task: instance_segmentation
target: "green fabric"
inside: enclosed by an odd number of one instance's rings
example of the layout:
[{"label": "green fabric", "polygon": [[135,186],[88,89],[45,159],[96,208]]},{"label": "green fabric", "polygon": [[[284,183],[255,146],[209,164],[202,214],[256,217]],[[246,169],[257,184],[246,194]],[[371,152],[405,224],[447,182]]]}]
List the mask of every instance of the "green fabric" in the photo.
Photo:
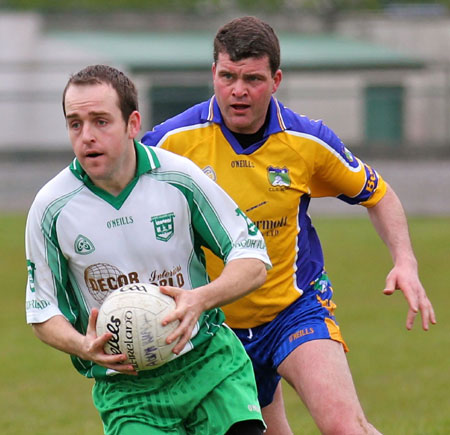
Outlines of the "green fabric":
[{"label": "green fabric", "polygon": [[[217,435],[224,434],[234,423],[244,420],[261,420],[252,365],[241,344],[232,331],[226,327],[222,327],[213,338],[197,348],[157,369],[141,372],[138,377],[119,375],[105,379],[97,380],[93,390],[93,399],[103,421],[106,435],[158,434],[157,428],[167,434]],[[137,425],[149,429],[145,431],[133,432]]]}]

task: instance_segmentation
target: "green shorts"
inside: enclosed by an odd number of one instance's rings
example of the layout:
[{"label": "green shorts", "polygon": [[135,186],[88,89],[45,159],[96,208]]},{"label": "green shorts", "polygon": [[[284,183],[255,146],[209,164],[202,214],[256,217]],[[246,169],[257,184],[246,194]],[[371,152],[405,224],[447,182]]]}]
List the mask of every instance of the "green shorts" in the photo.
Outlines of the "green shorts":
[{"label": "green shorts", "polygon": [[140,372],[138,376],[116,375],[109,378],[96,380],[93,390],[93,401],[100,414],[106,435],[121,435],[194,434],[199,435],[212,434],[216,435],[225,434],[234,423],[245,420],[260,420],[263,426],[252,365],[242,345],[233,332],[227,327],[223,325],[211,339],[187,353],[156,369]]}]

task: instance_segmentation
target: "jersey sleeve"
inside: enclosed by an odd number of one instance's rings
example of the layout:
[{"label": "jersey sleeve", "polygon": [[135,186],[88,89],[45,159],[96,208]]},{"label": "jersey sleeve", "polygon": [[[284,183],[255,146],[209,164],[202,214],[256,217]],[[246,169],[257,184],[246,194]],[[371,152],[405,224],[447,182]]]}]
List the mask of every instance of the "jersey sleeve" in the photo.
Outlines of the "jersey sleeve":
[{"label": "jersey sleeve", "polygon": [[64,268],[64,264],[65,260],[55,245],[50,232],[46,233],[45,226],[46,226],[45,217],[40,211],[40,204],[35,202],[29,212],[26,225],[25,241],[27,268],[28,276],[26,290],[26,315],[27,323],[42,323],[54,316],[59,315],[63,315],[59,307],[57,288],[64,284],[55,276],[50,265],[52,263],[60,269]]},{"label": "jersey sleeve", "polygon": [[355,156],[329,128],[321,124],[319,137],[313,139],[315,151],[312,159],[313,163],[310,187],[312,197],[322,197],[331,196],[336,197],[350,204],[357,204],[372,208],[384,196],[387,186],[382,177],[370,166]]}]

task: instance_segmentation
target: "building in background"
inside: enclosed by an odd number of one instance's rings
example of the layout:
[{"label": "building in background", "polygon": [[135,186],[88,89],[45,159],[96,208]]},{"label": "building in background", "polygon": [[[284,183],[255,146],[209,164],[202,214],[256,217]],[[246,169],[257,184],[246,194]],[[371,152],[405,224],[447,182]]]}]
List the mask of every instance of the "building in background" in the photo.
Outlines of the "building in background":
[{"label": "building in background", "polygon": [[[282,47],[283,84],[276,95],[281,101],[296,111],[317,119],[324,119],[340,136],[344,142],[362,154],[435,154],[450,153],[450,19],[433,16],[432,23],[415,18],[414,26],[404,24],[406,17],[372,16],[363,20],[357,17],[342,19],[336,23],[334,33],[300,33],[296,31],[279,30],[278,23],[274,21]],[[0,151],[68,150],[68,141],[61,112],[61,93],[69,75],[91,63],[107,63],[122,69],[132,76],[139,89],[144,130],[190,106],[209,97],[212,93],[211,73],[212,43],[216,28],[176,31],[158,30],[151,25],[152,31],[70,30],[52,29],[41,14],[4,13],[0,15]]]}]

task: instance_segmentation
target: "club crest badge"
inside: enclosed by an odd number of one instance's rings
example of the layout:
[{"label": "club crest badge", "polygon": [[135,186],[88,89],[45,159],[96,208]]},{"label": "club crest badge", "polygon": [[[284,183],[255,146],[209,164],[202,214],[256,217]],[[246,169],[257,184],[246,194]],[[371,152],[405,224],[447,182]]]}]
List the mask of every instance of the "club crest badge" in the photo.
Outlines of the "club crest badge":
[{"label": "club crest badge", "polygon": [[211,179],[214,181],[218,180],[217,179],[214,169],[210,166],[209,165],[204,168],[203,167],[203,172]]},{"label": "club crest badge", "polygon": [[169,213],[161,215],[155,216],[151,218],[151,222],[153,223],[155,232],[156,239],[162,241],[166,242],[173,236],[174,232],[174,217],[175,217],[174,213]]},{"label": "club crest badge", "polygon": [[82,255],[87,255],[92,253],[95,251],[95,247],[93,243],[87,237],[80,234],[76,239],[74,243],[74,248],[76,253]]},{"label": "club crest badge", "polygon": [[286,167],[280,168],[272,166],[267,167],[268,174],[268,178],[271,185],[275,187],[290,187],[291,183],[289,172],[289,169]]},{"label": "club crest badge", "polygon": [[350,163],[352,163],[354,160],[354,158],[351,152],[345,147],[343,148],[343,152],[347,161]]},{"label": "club crest badge", "polygon": [[342,144],[342,146],[339,152],[340,156],[343,158],[344,162],[348,164],[350,167],[354,168],[358,168],[360,163],[359,163],[358,159],[354,156],[350,150],[348,149]]}]

